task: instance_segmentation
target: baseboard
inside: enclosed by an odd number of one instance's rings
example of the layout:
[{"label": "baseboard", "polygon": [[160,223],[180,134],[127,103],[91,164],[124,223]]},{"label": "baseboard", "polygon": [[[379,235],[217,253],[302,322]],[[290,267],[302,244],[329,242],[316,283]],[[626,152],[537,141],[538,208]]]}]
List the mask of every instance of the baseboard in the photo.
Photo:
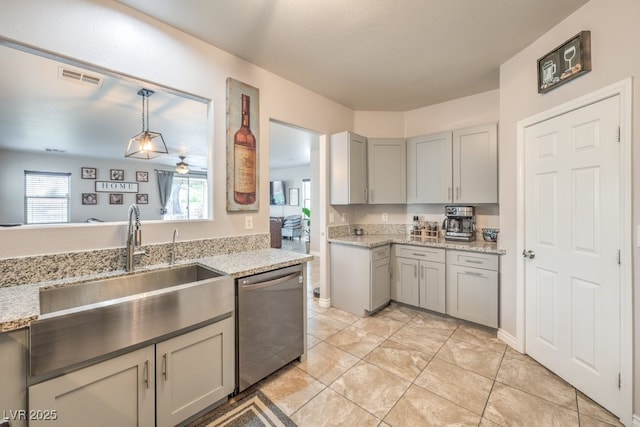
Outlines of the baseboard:
[{"label": "baseboard", "polygon": [[330,308],[331,306],[330,302],[330,298],[319,298],[319,302],[318,303],[320,307],[325,308]]},{"label": "baseboard", "polygon": [[640,427],[640,415],[633,415],[632,423],[633,427]]},{"label": "baseboard", "polygon": [[522,353],[524,349],[519,349],[517,338],[502,329],[498,329],[497,333],[497,337],[506,344],[513,349]]}]

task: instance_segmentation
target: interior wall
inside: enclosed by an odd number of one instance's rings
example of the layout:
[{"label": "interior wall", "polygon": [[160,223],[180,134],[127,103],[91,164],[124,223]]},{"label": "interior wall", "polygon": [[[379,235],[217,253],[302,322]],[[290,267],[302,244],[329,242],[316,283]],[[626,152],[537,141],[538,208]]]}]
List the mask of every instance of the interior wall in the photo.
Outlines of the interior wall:
[{"label": "interior wall", "polygon": [[[214,202],[213,221],[182,222],[177,225],[183,240],[269,232],[269,161],[269,121],[272,117],[325,135],[351,128],[353,121],[353,111],[175,29],[111,0],[63,0],[52,2],[45,0],[0,0],[0,37],[5,38],[144,80],[212,99],[209,109],[210,126],[209,137]],[[260,119],[252,122],[260,126],[259,151],[259,211],[226,213],[226,80],[229,76],[260,89]],[[0,231],[5,234],[0,252],[0,258],[124,246],[124,223],[93,227],[74,226],[56,227],[23,227]],[[146,223],[143,217],[146,244],[169,242],[176,224]],[[247,230],[244,226],[247,214],[253,217],[253,229]]]},{"label": "interior wall", "polygon": [[[501,310],[500,327],[516,337],[515,291],[517,250],[516,245],[516,183],[518,174],[515,147],[517,122],[521,120],[630,77],[634,77],[634,104],[638,102],[639,94],[637,79],[640,74],[640,55],[637,55],[637,42],[640,38],[640,28],[637,24],[637,18],[640,14],[640,3],[636,0],[621,0],[614,2],[606,0],[592,0],[501,66],[500,89],[500,129],[499,133],[500,167],[500,214],[501,244],[507,251],[502,264]],[[591,30],[592,71],[545,94],[537,94],[537,59],[583,30]],[[639,223],[640,187],[633,186],[633,224],[635,230]],[[640,353],[640,317],[636,316],[634,328],[634,360]],[[638,114],[634,112],[632,146],[637,147],[640,142]],[[638,279],[634,273],[634,313],[640,312]],[[633,161],[633,183],[638,181],[639,153],[634,148]],[[640,256],[635,241],[633,252],[634,272],[640,265]],[[640,390],[640,370],[635,367],[634,390]],[[635,392],[634,413],[640,413],[640,393]]]}]

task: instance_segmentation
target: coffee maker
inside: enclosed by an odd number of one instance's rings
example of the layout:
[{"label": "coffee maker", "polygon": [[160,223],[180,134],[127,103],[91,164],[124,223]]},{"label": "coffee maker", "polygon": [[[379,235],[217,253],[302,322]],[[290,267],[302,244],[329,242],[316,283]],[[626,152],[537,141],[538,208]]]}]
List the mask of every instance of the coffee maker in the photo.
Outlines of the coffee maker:
[{"label": "coffee maker", "polygon": [[475,224],[475,206],[445,206],[445,213],[446,217],[443,223],[442,228],[444,232],[444,236],[446,240],[466,241],[471,241],[475,240],[476,229]]}]

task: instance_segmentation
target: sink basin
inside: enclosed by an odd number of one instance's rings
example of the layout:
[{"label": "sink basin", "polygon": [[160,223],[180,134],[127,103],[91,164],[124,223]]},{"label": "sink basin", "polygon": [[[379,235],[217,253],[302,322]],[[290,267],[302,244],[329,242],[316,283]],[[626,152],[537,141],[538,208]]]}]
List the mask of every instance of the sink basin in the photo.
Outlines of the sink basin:
[{"label": "sink basin", "polygon": [[38,382],[56,372],[66,372],[84,364],[105,359],[126,350],[158,342],[174,335],[232,316],[235,308],[235,292],[233,279],[195,263],[171,268],[137,273],[86,283],[42,290],[40,295],[41,307],[41,316],[32,322],[29,329],[30,335],[29,363],[32,382]]},{"label": "sink basin", "polygon": [[40,289],[40,314],[46,314],[116,299],[166,288],[221,276],[221,274],[196,264],[189,264],[165,269],[136,273],[90,282],[56,288]]}]

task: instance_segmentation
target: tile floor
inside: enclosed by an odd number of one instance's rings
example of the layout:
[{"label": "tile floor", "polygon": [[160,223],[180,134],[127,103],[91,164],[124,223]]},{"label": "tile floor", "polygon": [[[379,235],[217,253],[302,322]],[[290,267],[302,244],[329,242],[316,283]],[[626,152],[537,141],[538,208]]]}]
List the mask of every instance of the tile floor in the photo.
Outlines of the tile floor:
[{"label": "tile floor", "polygon": [[445,425],[502,426],[596,426],[621,425],[616,418],[532,359],[509,348],[498,339],[493,331],[393,303],[371,317],[361,318],[333,308],[320,308],[311,291],[318,280],[318,258],[308,264],[308,356],[304,362],[294,362],[256,385],[299,426],[441,426]]}]

